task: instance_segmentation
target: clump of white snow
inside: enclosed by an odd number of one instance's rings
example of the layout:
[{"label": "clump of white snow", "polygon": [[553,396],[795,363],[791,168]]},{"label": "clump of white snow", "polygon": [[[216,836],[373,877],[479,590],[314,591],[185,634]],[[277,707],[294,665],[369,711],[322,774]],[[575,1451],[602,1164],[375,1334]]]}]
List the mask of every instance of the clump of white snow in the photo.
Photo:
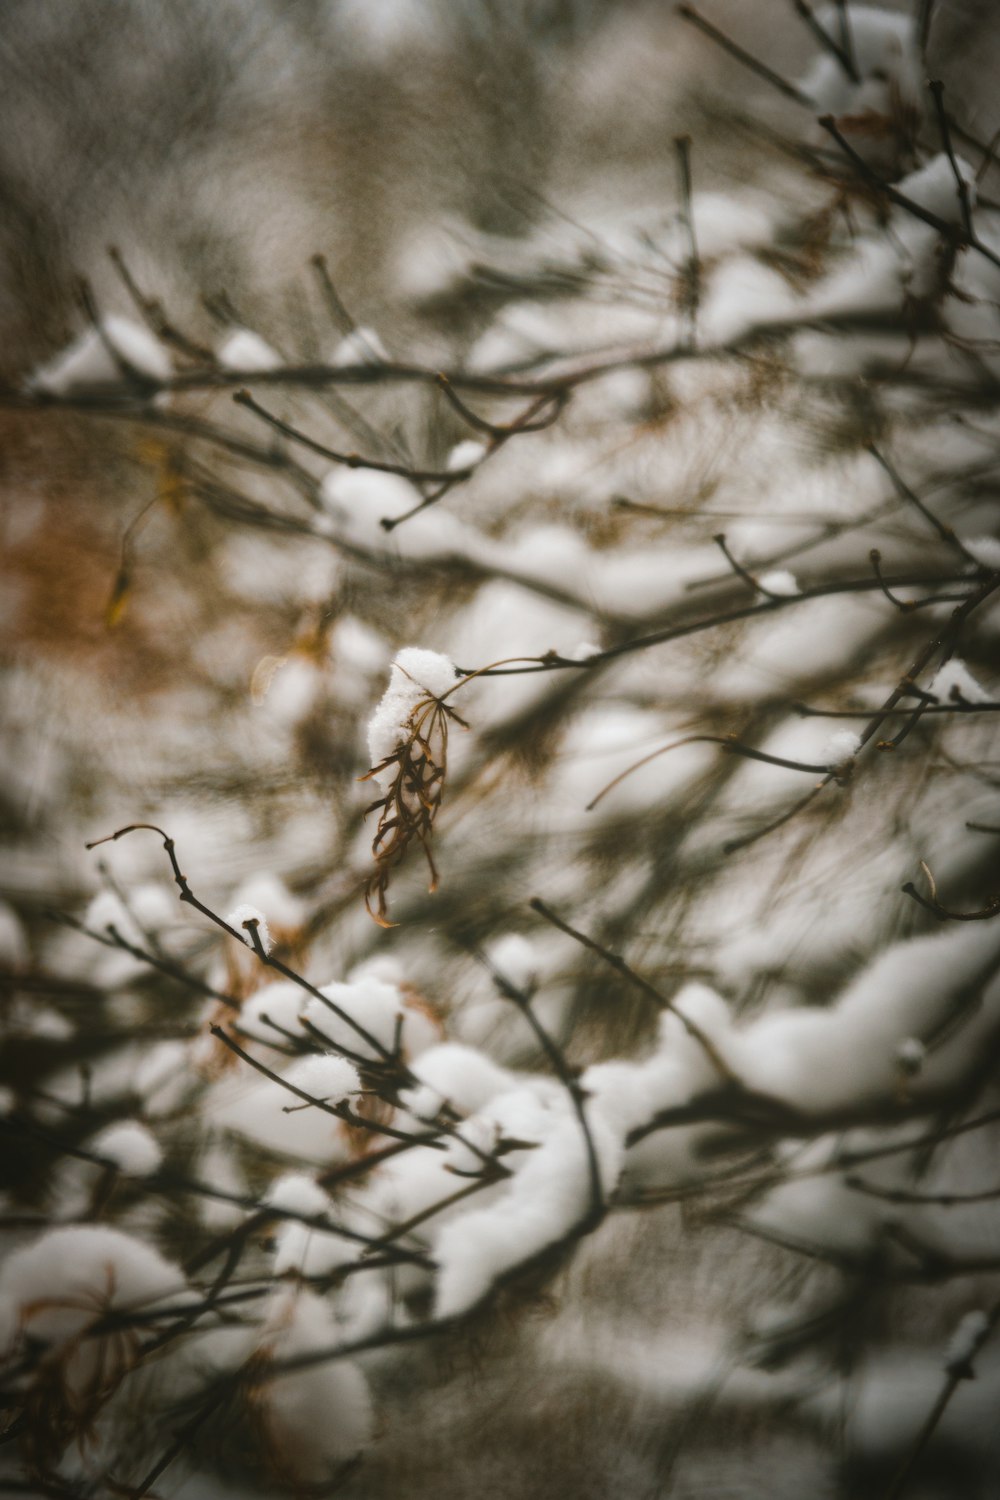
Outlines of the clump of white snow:
[{"label": "clump of white snow", "polygon": [[281,981],[263,986],[244,1002],[239,1015],[239,1031],[274,1046],[282,1044],[281,1032],[289,1032],[297,1036],[302,1034],[300,1016],[307,997],[306,992],[291,981]]},{"label": "clump of white snow", "polygon": [[315,1217],[325,1213],[330,1206],[330,1198],[312,1177],[302,1172],[289,1172],[276,1179],[264,1195],[263,1204],[286,1213],[308,1217]]},{"label": "clump of white snow", "polygon": [[357,327],[339,343],[332,356],[330,363],[335,368],[376,365],[389,362],[390,356],[377,333],[370,328]]},{"label": "clump of white snow", "polygon": [[976,179],[974,170],[962,157],[956,157],[954,169],[948,156],[943,151],[899,182],[899,191],[907,198],[946,223],[958,225],[963,222],[965,212],[956,176],[955,168],[965,188],[965,196],[970,210],[974,207],[976,199]]},{"label": "clump of white snow", "polygon": [[[913,19],[909,13],[893,12],[875,5],[852,4],[844,10],[850,33],[849,44],[858,77],[852,79],[839,60],[827,50],[819,50],[808,72],[801,78],[801,87],[815,102],[818,112],[838,115],[854,146],[868,157],[885,151],[887,131],[873,131],[871,122],[897,120],[900,115],[918,116],[921,111],[921,89],[923,74]],[[826,5],[816,9],[816,20],[833,39],[840,39],[842,16],[834,5]]]},{"label": "clump of white snow", "polygon": [[401,1026],[405,1041],[407,1018],[402,995],[396,985],[383,982],[373,977],[365,977],[353,982],[335,982],[321,987],[321,993],[331,1003],[327,1004],[315,997],[309,998],[303,1011],[304,1018],[337,1048],[371,1059],[379,1055],[374,1043],[389,1051],[394,1046],[397,1028]]},{"label": "clump of white snow", "polygon": [[971,1378],[973,1372],[971,1367],[973,1359],[990,1332],[991,1322],[989,1315],[983,1310],[975,1309],[964,1314],[955,1328],[947,1346],[945,1356],[945,1369],[951,1374]]},{"label": "clump of white snow", "polygon": [[[537,1148],[526,1153],[526,1161],[496,1198],[484,1208],[471,1208],[443,1225],[435,1241],[434,1256],[439,1268],[436,1286],[436,1312],[441,1318],[459,1314],[474,1306],[505,1273],[569,1235],[585,1219],[592,1204],[590,1153],[580,1122],[561,1095]],[[615,1186],[623,1161],[622,1137],[598,1108],[586,1109],[591,1144],[595,1153],[602,1196]]]},{"label": "clump of white snow", "polygon": [[447,469],[452,472],[475,468],[486,456],[488,450],[484,444],[472,439],[467,439],[457,444],[449,453],[447,459]]},{"label": "clump of white snow", "polygon": [[347,1238],[303,1223],[300,1219],[333,1218],[333,1201],[314,1179],[303,1173],[291,1172],[276,1180],[265,1196],[264,1205],[292,1216],[279,1225],[276,1233],[273,1268],[276,1275],[291,1273],[305,1277],[327,1275],[341,1266],[357,1259],[360,1245]]},{"label": "clump of white snow", "polygon": [[507,980],[516,988],[529,994],[537,987],[542,967],[542,956],[538,944],[524,934],[512,932],[503,935],[491,942],[485,950],[487,958],[500,977]]},{"label": "clump of white snow", "polygon": [[361,1088],[361,1082],[356,1068],[349,1060],[336,1054],[331,1053],[305,1057],[294,1063],[286,1070],[283,1076],[298,1089],[331,1106],[337,1105]]},{"label": "clump of white snow", "polygon": [[788,570],[773,570],[759,576],[758,581],[760,587],[764,592],[785,597],[793,597],[801,592],[798,582],[793,574]]},{"label": "clump of white snow", "polygon": [[976,680],[964,662],[955,656],[941,666],[930,683],[929,690],[943,703],[963,701],[970,703],[984,703],[990,701],[990,695]]},{"label": "clump of white snow", "polygon": [[840,770],[848,766],[857,755],[861,747],[861,736],[853,730],[841,729],[831,734],[824,749],[823,757],[833,769]]},{"label": "clump of white snow", "polygon": [[258,940],[265,954],[269,953],[272,945],[267,919],[259,909],[247,903],[241,903],[230,912],[226,919],[227,925],[241,935],[241,940],[249,947],[255,946],[246,927],[247,923],[256,923]]},{"label": "clump of white snow", "polygon": [[962,544],[965,549],[980,565],[993,571],[1000,571],[1000,539],[990,536],[980,536],[972,538],[962,538]]},{"label": "clump of white snow", "polygon": [[[371,1441],[374,1433],[374,1413],[366,1379],[354,1361],[334,1360],[264,1380],[254,1392],[254,1404],[280,1472],[299,1484],[319,1485],[333,1480],[341,1466]],[[271,1301],[261,1333],[261,1344],[275,1364],[326,1349],[334,1349],[343,1339],[328,1301],[306,1290],[292,1287],[277,1293]]]},{"label": "clump of white snow", "polygon": [[[477,1049],[455,1042],[449,1042],[427,1049],[414,1064],[414,1071],[423,1084],[441,1101],[448,1103],[463,1114],[471,1114],[486,1106],[494,1097],[511,1087],[512,1075]],[[423,1117],[432,1118],[436,1110],[429,1110]],[[422,1101],[425,1109],[427,1100]]]},{"label": "clump of white snow", "polygon": [[258,334],[246,328],[237,328],[228,333],[218,348],[216,356],[220,365],[227,369],[239,372],[262,372],[279,368],[283,362],[280,355]]},{"label": "clump of white snow", "polygon": [[[377,766],[408,740],[412,729],[412,715],[418,704],[427,697],[442,698],[453,689],[459,679],[453,663],[442,654],[421,648],[409,647],[399,652],[393,664],[388,685],[369,722],[368,741],[371,764]],[[392,783],[392,775],[391,770],[375,780],[387,790]]]},{"label": "clump of white snow", "polygon": [[162,1164],[163,1152],[158,1142],[149,1129],[137,1121],[119,1121],[106,1127],[93,1137],[88,1148],[95,1154],[113,1165],[118,1172],[127,1177],[140,1178],[154,1174]]},{"label": "clump of white snow", "polygon": [[[151,1246],[119,1230],[99,1225],[81,1225],[51,1230],[38,1239],[9,1255],[0,1271],[0,1326],[9,1329],[13,1338],[27,1337],[57,1347],[73,1339],[112,1309],[151,1310],[183,1290],[185,1283],[182,1273]],[[90,1364],[85,1350],[80,1357]]]},{"label": "clump of white snow", "polygon": [[908,1076],[914,1076],[921,1071],[925,1063],[927,1055],[927,1047],[919,1038],[911,1036],[903,1039],[899,1044],[896,1050],[896,1060],[901,1071]]},{"label": "clump of white snow", "polygon": [[53,396],[67,396],[96,387],[121,384],[130,370],[157,384],[169,381],[173,371],[167,353],[152,333],[142,325],[114,313],[101,320],[100,328],[89,328],[64,350],[33,374],[30,381],[31,388]]}]

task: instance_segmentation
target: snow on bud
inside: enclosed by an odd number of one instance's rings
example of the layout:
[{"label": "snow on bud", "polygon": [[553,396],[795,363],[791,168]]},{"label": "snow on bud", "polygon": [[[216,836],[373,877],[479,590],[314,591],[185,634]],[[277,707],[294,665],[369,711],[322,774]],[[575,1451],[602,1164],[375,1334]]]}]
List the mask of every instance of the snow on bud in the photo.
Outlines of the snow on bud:
[{"label": "snow on bud", "polygon": [[944,704],[963,700],[968,703],[984,703],[990,701],[990,695],[977,681],[961,659],[953,657],[938,670],[930,684],[929,690]]},{"label": "snow on bud", "polygon": [[486,457],[488,451],[485,445],[474,440],[470,439],[458,443],[450,452],[447,457],[446,466],[450,472],[456,472],[474,468]]},{"label": "snow on bud", "polygon": [[843,729],[835,732],[828,739],[822,753],[823,760],[834,770],[843,770],[853,761],[861,747],[861,736],[852,730]]},{"label": "snow on bud", "polygon": [[313,1178],[304,1173],[291,1172],[280,1176],[269,1188],[262,1201],[262,1205],[291,1214],[307,1217],[315,1217],[325,1213],[330,1206],[331,1200]]},{"label": "snow on bud", "polygon": [[283,880],[272,872],[260,871],[248,877],[238,888],[235,898],[237,905],[245,903],[268,911],[270,923],[276,928],[294,930],[301,927],[306,919],[306,909],[302,900],[291,892]]},{"label": "snow on bud", "polygon": [[985,1311],[977,1309],[968,1312],[960,1319],[947,1346],[945,1357],[945,1368],[948,1373],[956,1377],[968,1379],[973,1377],[972,1361],[990,1332],[991,1320]]},{"label": "snow on bud", "polygon": [[172,376],[172,368],[167,353],[149,330],[133,321],[114,314],[101,320],[99,327],[89,329],[35,373],[29,382],[32,389],[54,396],[67,396],[93,387],[122,384],[129,369],[155,383],[167,382]]},{"label": "snow on bud", "polygon": [[217,361],[226,369],[244,372],[262,372],[279,368],[283,362],[280,355],[257,334],[247,328],[238,328],[231,331],[222,342],[217,351]]},{"label": "snow on bud", "polygon": [[390,362],[390,356],[377,333],[372,329],[359,326],[344,338],[335,350],[330,362],[333,367],[369,366]]},{"label": "snow on bud", "polygon": [[938,218],[950,224],[959,225],[964,222],[964,211],[956,177],[956,169],[964,185],[965,193],[970,209],[976,204],[976,178],[972,167],[961,157],[954,157],[954,168],[946,153],[939,153],[936,157],[902,179],[898,189],[904,196]]},{"label": "snow on bud", "polygon": [[925,1063],[927,1055],[927,1049],[925,1045],[919,1038],[911,1036],[902,1040],[896,1050],[896,1062],[901,1072],[909,1076],[914,1076],[921,1071]]},{"label": "snow on bud", "polygon": [[795,576],[788,570],[773,570],[757,578],[759,587],[764,592],[785,597],[792,597],[798,595],[801,591]]},{"label": "snow on bud", "polygon": [[438,1115],[445,1102],[441,1094],[429,1085],[425,1084],[414,1088],[400,1090],[398,1097],[401,1105],[416,1118],[425,1122],[433,1121]]},{"label": "snow on bud", "polygon": [[961,538],[962,546],[980,565],[993,571],[1000,571],[1000,539],[990,536],[982,536],[973,538]]},{"label": "snow on bud", "polygon": [[266,918],[260,910],[246,903],[241,903],[230,912],[226,919],[227,925],[235,930],[237,934],[246,933],[241,939],[247,946],[255,947],[246,924],[257,923],[257,938],[265,954],[269,953],[271,948],[271,938]]},{"label": "snow on bud", "polygon": [[357,1070],[349,1060],[334,1053],[307,1056],[292,1064],[283,1075],[289,1083],[318,1100],[333,1106],[341,1103],[351,1094],[361,1090],[361,1082]]},{"label": "snow on bud", "polygon": [[264,986],[245,1001],[240,1012],[239,1026],[242,1033],[273,1045],[283,1044],[282,1032],[291,1032],[297,1036],[302,1030],[300,1016],[307,997],[299,986],[290,981],[281,981]]},{"label": "snow on bud", "polygon": [[[376,767],[407,741],[411,733],[413,711],[420,702],[429,696],[440,698],[456,685],[458,675],[452,662],[442,654],[421,648],[409,647],[400,651],[394,660],[388,685],[369,723],[368,741],[371,764]],[[392,781],[392,772],[374,778],[387,790],[383,776],[388,776],[388,786]]]},{"label": "snow on bud", "polygon": [[531,993],[537,988],[542,964],[542,957],[537,944],[525,935],[511,932],[501,936],[489,944],[486,950],[486,956],[499,975],[524,992]]},{"label": "snow on bud", "polygon": [[20,918],[12,906],[4,900],[0,899],[0,963],[12,970],[27,964],[29,949],[26,934]]},{"label": "snow on bud", "polygon": [[152,1175],[160,1168],[163,1156],[161,1147],[150,1131],[138,1121],[120,1121],[107,1126],[90,1141],[89,1148],[94,1154],[104,1159],[125,1177],[140,1178]]}]

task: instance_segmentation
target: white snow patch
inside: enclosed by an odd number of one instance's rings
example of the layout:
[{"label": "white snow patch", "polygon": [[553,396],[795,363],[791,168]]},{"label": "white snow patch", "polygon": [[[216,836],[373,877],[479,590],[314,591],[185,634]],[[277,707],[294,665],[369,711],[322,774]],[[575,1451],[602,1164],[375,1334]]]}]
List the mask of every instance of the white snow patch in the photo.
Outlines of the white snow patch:
[{"label": "white snow patch", "polygon": [[513,1076],[475,1048],[454,1042],[448,1042],[427,1049],[413,1065],[413,1070],[423,1084],[463,1114],[472,1114],[483,1108],[497,1096],[512,1086]]},{"label": "white snow patch", "polygon": [[264,1205],[289,1213],[309,1217],[316,1217],[326,1212],[331,1203],[329,1196],[310,1175],[299,1172],[290,1172],[282,1175],[271,1184],[262,1201]]},{"label": "white snow patch", "polygon": [[488,451],[486,445],[475,440],[467,439],[454,446],[448,455],[446,465],[447,469],[452,472],[475,468],[486,456]]},{"label": "white snow patch", "polygon": [[[382,982],[374,978],[365,978],[349,983],[335,982],[321,987],[321,993],[336,1007],[336,1011],[316,997],[309,998],[303,1012],[305,1019],[337,1048],[368,1058],[380,1056],[375,1042],[388,1051],[393,1048],[398,1021],[402,1018],[404,1039],[406,1035],[406,1011],[400,991],[395,985]],[[373,1040],[367,1041],[362,1031]]]},{"label": "white snow patch", "polygon": [[283,1075],[290,1084],[333,1107],[361,1089],[361,1081],[356,1068],[349,1060],[336,1054],[331,1053],[305,1057],[291,1065]]},{"label": "white snow patch", "polygon": [[[121,383],[127,379],[122,365],[130,367],[140,375],[158,383],[169,382],[173,370],[165,349],[147,328],[131,320],[112,314],[101,320],[100,329],[89,328],[64,350],[34,373],[29,382],[31,387],[53,396],[66,396],[89,388]],[[111,349],[121,356],[121,364]]]},{"label": "white snow patch", "polygon": [[983,703],[991,701],[990,695],[976,680],[964,662],[960,658],[953,657],[936,672],[930,684],[929,690],[943,703],[949,703],[961,700],[971,703]]},{"label": "white snow patch", "polygon": [[824,749],[823,758],[835,769],[841,769],[847,766],[857,755],[861,747],[861,736],[853,730],[841,729],[830,734]]},{"label": "white snow patch", "polygon": [[305,991],[291,981],[280,981],[264,986],[243,1003],[239,1017],[239,1028],[241,1032],[272,1045],[281,1045],[283,1041],[279,1028],[296,1036],[302,1035],[301,1012],[308,997]]},{"label": "white snow patch", "polygon": [[247,877],[240,885],[234,897],[234,906],[245,904],[267,912],[269,923],[276,928],[291,930],[299,929],[306,920],[306,907],[302,900],[291,892],[282,879],[274,873],[261,871]]},{"label": "white snow patch", "polygon": [[955,1328],[947,1346],[945,1357],[945,1368],[949,1373],[958,1374],[969,1371],[972,1360],[990,1332],[991,1322],[989,1315],[983,1310],[977,1309],[965,1313]]},{"label": "white snow patch", "polygon": [[801,589],[794,575],[788,570],[772,570],[758,577],[758,582],[762,590],[772,594],[791,597],[800,593]]},{"label": "white snow patch", "polygon": [[227,369],[239,372],[262,372],[280,368],[283,363],[281,356],[258,334],[246,328],[237,328],[228,333],[218,348],[216,356],[220,365]]},{"label": "white snow patch", "polygon": [[[13,1328],[22,1334],[53,1347],[75,1338],[110,1310],[151,1310],[184,1289],[183,1274],[149,1245],[117,1229],[93,1224],[54,1229],[8,1256],[0,1272],[0,1304],[13,1313]],[[79,1357],[89,1365],[89,1352],[81,1346]]]},{"label": "white snow patch", "polygon": [[[426,649],[411,647],[399,651],[393,664],[388,685],[369,722],[368,741],[371,765],[377,766],[408,740],[412,728],[412,716],[418,704],[429,696],[441,699],[454,688],[459,679],[453,664],[446,656]],[[392,785],[393,773],[391,768],[374,779],[387,791]]]},{"label": "white snow patch", "polygon": [[[439,1267],[436,1289],[436,1314],[443,1318],[464,1312],[483,1298],[498,1278],[566,1236],[586,1217],[591,1205],[591,1178],[588,1149],[578,1118],[564,1106],[554,1112],[539,1148],[528,1153],[526,1162],[489,1206],[471,1209],[446,1223],[437,1235],[433,1252]],[[598,1109],[588,1106],[587,1117],[597,1161],[602,1195],[610,1191],[617,1181],[623,1158],[622,1139]]]},{"label": "white snow patch", "polygon": [[121,1121],[108,1125],[90,1140],[89,1149],[112,1164],[120,1173],[127,1177],[140,1178],[154,1174],[160,1167],[163,1157],[162,1149],[150,1130],[137,1121]]},{"label": "white snow patch", "polygon": [[[335,1359],[265,1381],[257,1389],[256,1407],[281,1470],[294,1482],[305,1484],[329,1483],[336,1475],[341,1465],[368,1444],[374,1435],[374,1412],[366,1380],[356,1362]],[[343,1340],[328,1301],[303,1289],[290,1288],[274,1295],[261,1330],[261,1343],[275,1363],[335,1347]]]},{"label": "white snow patch", "polygon": [[266,917],[259,909],[247,903],[241,903],[230,912],[226,919],[228,926],[234,929],[248,947],[254,947],[249,931],[245,931],[244,924],[254,921],[257,925],[257,935],[261,946],[266,954],[271,950],[271,938]]},{"label": "white snow patch", "polygon": [[390,355],[376,332],[369,328],[358,326],[338,344],[329,363],[335,368],[376,365],[390,362]]},{"label": "white snow patch", "polygon": [[971,538],[961,538],[965,550],[982,566],[994,571],[1000,571],[1000,539],[990,536],[982,536]]}]

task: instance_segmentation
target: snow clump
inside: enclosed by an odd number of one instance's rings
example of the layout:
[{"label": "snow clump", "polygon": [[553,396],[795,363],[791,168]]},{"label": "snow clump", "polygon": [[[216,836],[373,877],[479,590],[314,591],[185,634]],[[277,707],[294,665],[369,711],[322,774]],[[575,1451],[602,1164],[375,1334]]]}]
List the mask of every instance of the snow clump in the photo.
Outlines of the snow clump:
[{"label": "snow clump", "polygon": [[123,1177],[142,1178],[154,1174],[161,1166],[163,1155],[161,1147],[148,1128],[136,1121],[120,1121],[107,1126],[91,1140],[89,1150],[112,1165]]},{"label": "snow clump", "polygon": [[134,321],[112,314],[102,319],[98,327],[90,328],[36,372],[30,379],[30,388],[52,396],[68,396],[90,388],[121,383],[131,371],[156,383],[170,381],[172,369],[167,353],[151,332]]},{"label": "snow clump", "polygon": [[[369,723],[368,740],[371,765],[377,767],[407,741],[411,733],[413,711],[425,697],[443,698],[457,683],[458,674],[452,662],[442,654],[427,649],[408,647],[399,652],[394,661],[388,686]],[[392,772],[374,779],[387,791],[392,783]]]},{"label": "snow clump", "polygon": [[247,946],[254,947],[249,932],[244,936],[242,934],[247,923],[253,922],[257,924],[257,937],[265,954],[270,952],[272,942],[266,917],[259,909],[247,903],[241,903],[230,912],[226,919],[227,925],[241,935],[241,939]]}]

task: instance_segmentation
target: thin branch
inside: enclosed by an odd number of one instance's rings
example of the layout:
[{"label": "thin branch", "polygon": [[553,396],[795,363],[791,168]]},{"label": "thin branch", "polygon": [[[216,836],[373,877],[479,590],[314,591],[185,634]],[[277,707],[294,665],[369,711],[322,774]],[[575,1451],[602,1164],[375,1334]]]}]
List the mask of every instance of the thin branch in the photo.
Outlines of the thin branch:
[{"label": "thin branch", "polygon": [[956,534],[953,529],[941,521],[920,498],[903,480],[896,469],[874,443],[866,444],[868,451],[888,476],[901,499],[905,500],[915,507],[943,541],[958,552],[967,563],[971,563],[980,571],[982,566]]},{"label": "thin branch", "polygon": [[829,763],[814,764],[773,755],[746,745],[731,736],[702,734],[687,736],[652,751],[613,778],[586,806],[586,811],[592,811],[607,794],[638,770],[669,751],[691,744],[706,743],[717,744],[727,753],[782,768],[813,774],[829,774],[832,769]]},{"label": "thin branch", "polygon": [[[793,5],[796,12],[805,23],[821,47],[832,55],[847,77],[855,84],[859,83],[860,79],[850,46],[850,36],[848,31],[846,41],[839,41],[828,33],[805,0],[793,0]],[[846,24],[846,7],[842,4],[840,8],[839,19],[843,38]]]},{"label": "thin branch", "polygon": [[389,462],[332,449],[312,438],[291,424],[278,417],[257,402],[248,390],[242,389],[233,394],[232,401],[249,410],[275,430],[324,458],[351,469],[362,469],[400,476],[414,483],[456,483],[471,476],[475,466],[457,470],[422,470],[403,463]]},{"label": "thin branch", "polygon": [[691,138],[684,135],[675,138],[674,143],[677,160],[679,192],[681,206],[680,215],[688,238],[688,253],[681,272],[681,308],[688,318],[689,328],[689,343],[693,349],[697,341],[697,322],[701,296],[701,262],[698,249],[694,218],[690,156],[691,150]]},{"label": "thin branch", "polygon": [[354,331],[357,326],[355,319],[351,315],[337,292],[325,258],[322,254],[316,253],[311,258],[310,262],[332,322],[339,333],[345,337]]},{"label": "thin branch", "polygon": [[808,109],[812,109],[814,105],[810,96],[748,52],[706,19],[690,5],[682,4],[677,7],[677,14],[690,23],[736,60],[785,96]]},{"label": "thin branch", "polygon": [[658,1008],[668,1011],[676,1017],[687,1033],[701,1048],[717,1073],[728,1084],[738,1086],[739,1082],[709,1036],[678,1007],[631,967],[620,955],[614,953],[595,940],[569,924],[541,899],[533,898],[529,903],[530,907],[552,925],[598,956],[621,976],[656,1003]]},{"label": "thin branch", "polygon": [[[265,952],[255,929],[247,928],[251,938],[250,946],[263,964],[276,970],[318,1000],[361,1038],[385,1062],[396,1068],[401,1066],[388,1049],[359,1022],[338,1006],[316,987],[273,955]],[[136,823],[120,829],[112,834],[85,844],[88,850],[118,839],[135,831],[148,830],[159,834],[170,862],[174,880],[179,890],[179,900],[195,908],[222,930],[247,947],[245,935],[238,931],[194,895],[186,878],[181,871],[176,855],[174,840],[159,827],[148,823]],[[329,1045],[336,1050],[345,1051],[336,1043],[329,1040]],[[412,1075],[404,1068],[407,1081],[412,1081]],[[372,1065],[366,1060],[366,1066]]]},{"label": "thin branch", "polygon": [[590,1217],[595,1225],[604,1216],[605,1202],[598,1156],[584,1102],[587,1095],[571,1070],[561,1049],[539,1021],[531,1003],[531,996],[500,971],[486,954],[474,949],[474,957],[488,970],[499,993],[517,1007],[531,1028],[542,1050],[567,1093],[579,1123],[586,1153],[590,1183],[591,1207]]},{"label": "thin branch", "polygon": [[963,225],[968,242],[973,243],[975,235],[972,217],[972,208],[968,186],[960,170],[953,147],[949,120],[944,104],[944,83],[940,80],[930,80],[928,86],[934,99],[936,113],[943,147],[948,159],[956,185]]},{"label": "thin branch", "polygon": [[947,242],[960,246],[966,245],[980,254],[994,265],[1000,267],[1000,255],[975,235],[968,235],[965,230],[929,210],[880,177],[845,138],[839,129],[833,116],[819,117],[818,123],[837,143],[866,184],[916,218],[936,229]]},{"label": "thin branch", "polygon": [[884,1495],[884,1500],[900,1500],[918,1463],[961,1383],[973,1377],[972,1362],[1000,1323],[1000,1302],[996,1302],[972,1340],[967,1360],[948,1370],[940,1392],[921,1427],[914,1442],[897,1470]]},{"label": "thin branch", "polygon": [[972,912],[956,912],[944,906],[938,901],[936,883],[930,870],[925,862],[921,861],[921,868],[928,882],[931,896],[927,897],[920,894],[912,882],[907,882],[900,889],[938,919],[962,922],[988,920],[1000,914],[1000,895],[991,896],[983,909]]}]

